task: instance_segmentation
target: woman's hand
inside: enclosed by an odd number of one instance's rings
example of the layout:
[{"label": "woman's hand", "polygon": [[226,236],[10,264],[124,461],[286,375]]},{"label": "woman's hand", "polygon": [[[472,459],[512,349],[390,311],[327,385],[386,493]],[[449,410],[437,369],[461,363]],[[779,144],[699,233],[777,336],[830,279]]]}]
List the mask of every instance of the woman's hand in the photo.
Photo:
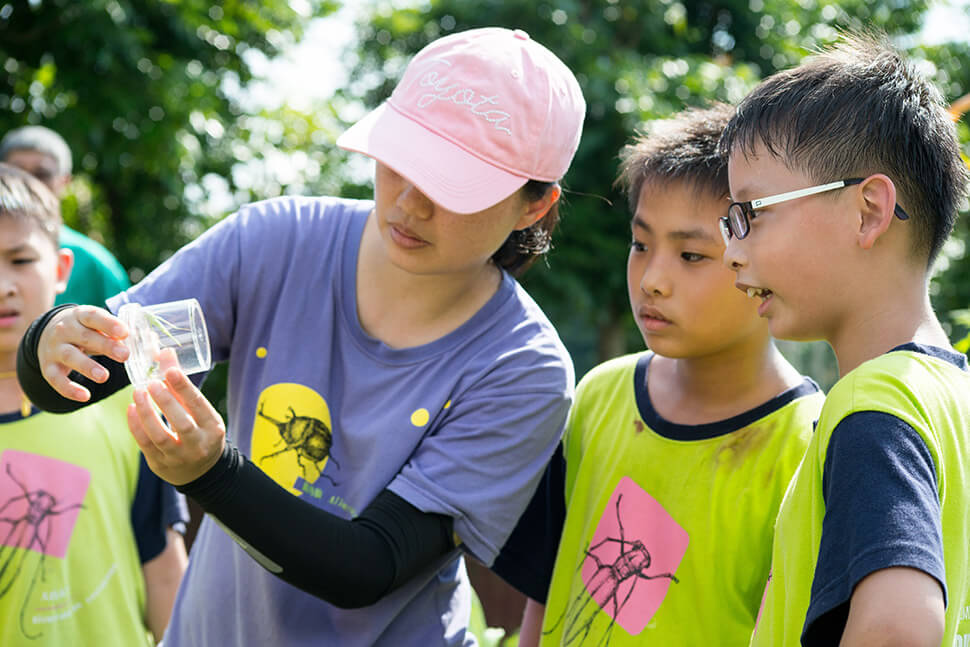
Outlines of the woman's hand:
[{"label": "woman's hand", "polygon": [[75,371],[98,383],[104,383],[109,377],[108,370],[89,356],[94,355],[104,355],[123,363],[130,353],[121,340],[128,336],[128,329],[122,321],[103,308],[85,305],[65,309],[57,313],[47,324],[41,334],[37,350],[38,361],[42,375],[54,390],[66,398],[84,403],[92,397],[89,390],[69,378],[71,371]]},{"label": "woman's hand", "polygon": [[[188,483],[203,475],[217,462],[223,451],[225,440],[225,426],[221,416],[195,385],[175,366],[174,357],[163,371],[164,381],[152,380],[146,389],[135,388],[133,403],[128,408],[129,428],[153,472],[166,481],[176,486]],[[162,420],[159,410],[168,422]],[[167,348],[162,355],[172,350]]]}]

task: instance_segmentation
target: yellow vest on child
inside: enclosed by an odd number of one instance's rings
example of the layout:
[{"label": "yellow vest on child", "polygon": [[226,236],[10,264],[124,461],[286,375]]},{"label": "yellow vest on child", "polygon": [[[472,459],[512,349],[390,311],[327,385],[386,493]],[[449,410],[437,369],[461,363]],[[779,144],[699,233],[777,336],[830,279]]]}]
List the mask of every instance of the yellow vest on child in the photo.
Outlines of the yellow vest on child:
[{"label": "yellow vest on child", "polygon": [[944,360],[911,350],[900,350],[874,358],[845,375],[828,393],[813,439],[779,511],[772,557],[772,578],[765,594],[764,607],[751,646],[799,645],[809,603],[821,537],[825,509],[822,486],[827,447],[832,434],[839,422],[852,413],[870,411],[883,412],[896,416],[919,433],[933,458],[941,507],[944,558],[948,599],[943,645],[970,646],[970,598],[968,594],[970,547],[970,489],[967,484],[970,467],[970,373]]},{"label": "yellow vest on child", "polygon": [[748,643],[769,571],[774,519],[784,491],[806,447],[824,396],[810,380],[751,411],[719,423],[687,426],[660,420],[646,396],[646,375],[651,352],[616,359],[594,368],[580,383],[563,440],[567,474],[565,488],[567,513],[546,607],[541,645],[734,645]]},{"label": "yellow vest on child", "polygon": [[132,397],[130,387],[98,403],[64,415],[41,413],[0,425],[0,645],[29,645],[39,647],[62,647],[66,645],[97,645],[101,647],[128,647],[154,644],[145,624],[145,583],[131,524],[131,508],[139,476],[140,453],[127,427],[126,408]]}]

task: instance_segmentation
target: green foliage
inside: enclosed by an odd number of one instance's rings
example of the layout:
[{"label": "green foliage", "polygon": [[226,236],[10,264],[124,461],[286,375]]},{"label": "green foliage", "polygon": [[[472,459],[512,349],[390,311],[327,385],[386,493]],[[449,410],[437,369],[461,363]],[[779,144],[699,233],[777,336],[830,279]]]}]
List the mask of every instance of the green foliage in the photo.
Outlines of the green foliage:
[{"label": "green foliage", "polygon": [[[255,114],[241,103],[254,60],[277,56],[300,37],[308,19],[332,12],[338,5],[334,0],[234,0],[218,3],[189,0],[22,0],[0,3],[0,133],[23,124],[43,124],[61,133],[73,149],[75,180],[62,208],[67,224],[107,244],[136,281],[239,204],[285,192],[307,192],[321,188],[352,195],[361,191],[333,180],[333,140],[338,129],[333,112],[322,109],[310,117],[285,108]],[[226,366],[216,366],[205,382],[206,395],[225,413]]]},{"label": "green foliage", "polygon": [[954,321],[963,327],[967,334],[955,343],[955,348],[964,353],[970,354],[970,309],[965,309],[956,311],[950,313]]},{"label": "green foliage", "polygon": [[[230,90],[250,82],[253,56],[274,57],[301,35],[306,19],[333,11],[335,3],[330,0],[307,0],[303,2],[239,0],[215,4],[198,0],[23,0],[0,4],[0,132],[26,123],[46,125],[61,133],[73,148],[76,178],[73,194],[63,205],[67,223],[104,241],[136,279],[211,224],[215,216],[204,209],[204,198],[213,180],[222,177],[230,190],[234,190],[232,170],[237,158],[257,155],[242,138],[252,133],[239,120],[244,110]],[[283,115],[273,115],[282,124],[293,124]],[[252,198],[256,191],[244,191],[239,197]]]},{"label": "green foliage", "polygon": [[[534,268],[523,280],[558,326],[582,373],[601,359],[643,347],[628,311],[624,271],[630,218],[625,199],[613,186],[620,149],[646,121],[713,100],[736,101],[764,75],[796,63],[807,52],[834,39],[841,28],[884,28],[921,59],[949,100],[970,92],[970,44],[918,46],[915,37],[928,1],[853,0],[831,3],[814,0],[538,0],[426,0],[410,7],[388,0],[371,3],[358,24],[351,82],[333,99],[306,112],[286,106],[257,110],[246,103],[244,89],[253,78],[253,62],[277,55],[300,37],[308,19],[334,11],[337,0],[235,0],[217,4],[191,0],[17,0],[0,3],[0,131],[27,123],[42,123],[64,134],[74,150],[76,180],[63,206],[67,223],[106,242],[136,279],[239,204],[289,192],[369,197],[368,179],[332,144],[343,126],[389,94],[409,57],[429,41],[452,31],[495,24],[521,28],[554,51],[576,72],[589,105],[583,141],[565,184],[563,223],[547,262]],[[934,303],[955,336],[963,333],[960,322],[946,313],[970,307],[970,261],[964,251],[970,228],[964,217],[942,259],[932,285]],[[967,153],[970,127],[965,119],[957,125]]]},{"label": "green foliage", "polygon": [[[970,327],[965,316],[960,316],[970,305],[970,256],[965,251],[970,238],[970,220],[967,216],[970,207],[965,200],[962,210],[962,217],[957,220],[954,230],[954,234],[946,245],[937,264],[931,290],[934,306],[948,328],[952,339],[956,339]],[[970,42],[953,42],[945,45],[915,49],[914,54],[925,59],[927,68],[948,100],[953,101],[970,92],[970,66],[966,65],[970,57]],[[970,115],[965,114],[956,124],[965,160],[970,160]]]}]

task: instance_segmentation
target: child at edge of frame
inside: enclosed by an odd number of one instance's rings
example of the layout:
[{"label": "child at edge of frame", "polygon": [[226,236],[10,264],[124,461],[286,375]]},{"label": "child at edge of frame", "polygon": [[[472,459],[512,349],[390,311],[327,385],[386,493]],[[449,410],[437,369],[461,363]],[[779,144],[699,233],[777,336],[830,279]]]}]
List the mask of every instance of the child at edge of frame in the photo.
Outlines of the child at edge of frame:
[{"label": "child at edge of frame", "polygon": [[59,246],[60,206],[56,196],[37,178],[15,166],[0,162],[0,369],[0,472],[0,644],[51,647],[78,643],[123,647],[155,644],[165,630],[187,559],[181,533],[188,518],[183,497],[150,471],[128,429],[126,411],[131,391],[120,393],[91,407],[62,416],[40,411],[26,398],[15,378],[17,347],[31,321],[54,305],[56,294],[65,287],[72,268],[72,251]]},{"label": "child at edge of frame", "polygon": [[806,447],[824,396],[813,380],[800,374],[778,351],[754,301],[734,287],[735,276],[723,263],[724,242],[717,226],[728,205],[727,158],[717,150],[721,133],[734,111],[730,105],[687,109],[667,120],[654,122],[623,149],[619,182],[625,188],[632,217],[627,279],[631,310],[649,350],[609,360],[591,370],[579,383],[561,447],[538,490],[493,568],[528,596],[521,635],[521,645],[730,645],[746,643],[754,627],[769,569],[775,514]]},{"label": "child at edge of frame", "polygon": [[828,341],[837,357],[840,378],[829,391],[805,457],[779,510],[772,554],[772,576],[751,645],[967,645],[970,640],[970,487],[970,376],[966,356],[953,348],[930,303],[929,286],[933,264],[952,230],[968,181],[952,120],[938,90],[878,32],[844,33],[836,44],[761,82],[740,104],[722,139],[722,151],[728,155],[732,203],[723,221],[726,265],[737,273],[738,287],[760,298],[760,310],[777,338]]}]

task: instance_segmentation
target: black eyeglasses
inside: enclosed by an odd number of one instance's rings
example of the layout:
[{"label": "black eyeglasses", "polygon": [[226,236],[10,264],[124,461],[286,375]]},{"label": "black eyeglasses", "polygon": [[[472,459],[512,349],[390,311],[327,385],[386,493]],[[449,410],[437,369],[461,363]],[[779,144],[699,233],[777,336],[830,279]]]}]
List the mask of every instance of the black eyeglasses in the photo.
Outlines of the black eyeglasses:
[{"label": "black eyeglasses", "polygon": [[[719,218],[719,227],[726,246],[732,237],[743,239],[750,233],[750,221],[756,217],[755,210],[792,200],[861,183],[865,178],[851,178],[744,202],[732,202],[728,209],[728,215]],[[910,217],[897,203],[894,208],[895,215],[903,221]]]}]

